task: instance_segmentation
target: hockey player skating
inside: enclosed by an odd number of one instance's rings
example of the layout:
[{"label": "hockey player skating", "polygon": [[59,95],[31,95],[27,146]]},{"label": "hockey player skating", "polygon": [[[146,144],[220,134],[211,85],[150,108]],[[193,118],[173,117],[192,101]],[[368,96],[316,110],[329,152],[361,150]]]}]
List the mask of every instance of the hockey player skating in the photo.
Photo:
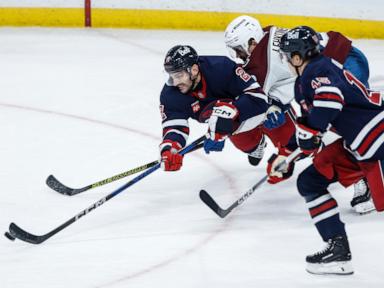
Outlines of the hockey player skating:
[{"label": "hockey player skating", "polygon": [[[267,119],[258,131],[260,132],[259,138],[264,140],[263,134],[267,135],[275,146],[279,148],[278,154],[273,154],[269,160],[268,173],[271,169],[271,163],[277,159],[279,155],[285,156],[291,152],[284,147],[295,130],[293,112],[289,105],[294,97],[294,83],[297,76],[295,71],[290,68],[286,59],[281,57],[279,50],[280,39],[289,29],[274,26],[262,27],[257,19],[246,15],[242,15],[234,19],[227,27],[225,31],[225,43],[232,58],[244,63],[243,68],[249,75],[254,75],[272,104],[267,111]],[[338,32],[331,31],[326,33],[319,33],[320,41],[320,48],[323,54],[336,60],[367,86],[369,75],[369,66],[366,57],[360,50],[353,46],[351,41]],[[354,186],[354,195],[351,204],[355,211],[362,214],[374,210],[374,206],[371,200],[369,189],[366,183],[366,179],[361,179]],[[285,174],[277,173],[280,177],[270,176],[269,183],[276,183],[293,175],[293,162]],[[261,159],[256,159],[249,156],[250,161],[258,163]],[[261,142],[259,150],[263,147]]]},{"label": "hockey player skating", "polygon": [[[367,179],[375,206],[378,211],[384,211],[384,112],[382,95],[377,92],[371,92],[351,73],[343,68],[339,63],[325,56],[320,54],[320,42],[317,34],[312,28],[302,26],[292,29],[281,38],[281,50],[299,75],[295,84],[295,100],[301,105],[302,117],[297,120],[296,143],[306,155],[319,155],[313,159],[313,163],[300,174],[297,181],[299,193],[304,197],[311,216],[320,235],[327,245],[324,249],[306,258],[307,266],[307,271],[317,274],[352,274],[351,254],[344,223],[340,220],[337,203],[327,189],[331,183],[338,182],[346,187],[363,176]],[[334,129],[342,138],[327,146],[322,149],[322,135],[329,129]]]},{"label": "hockey player skating", "polygon": [[203,145],[206,152],[222,150],[227,136],[242,152],[251,153],[254,147],[251,138],[259,131],[255,131],[265,119],[265,113],[267,109],[267,98],[257,82],[233,62],[224,56],[199,56],[191,46],[183,45],[177,45],[168,51],[165,58],[164,66],[168,79],[161,92],[160,99],[160,110],[162,118],[163,138],[160,148],[163,170],[168,171],[175,171],[181,169],[183,157],[175,152],[185,146],[189,133],[189,118],[202,122],[208,122],[209,128],[209,137]]},{"label": "hockey player skating", "polygon": [[[259,126],[259,133],[260,145],[264,144],[264,135],[267,135],[276,147],[281,147],[286,145],[295,130],[294,121],[294,116],[289,109],[289,104],[293,98],[293,88],[296,75],[289,68],[288,63],[283,62],[279,53],[279,38],[285,30],[279,30],[273,29],[272,33],[264,31],[257,20],[246,15],[235,18],[227,27],[224,36],[226,46],[232,59],[238,62],[242,60],[244,70],[249,74],[255,76],[258,82],[262,87],[268,97],[271,104],[267,113],[267,118],[263,125]],[[250,156],[249,159],[250,163],[257,164],[262,159]],[[282,111],[286,111],[286,118],[282,112]]]}]

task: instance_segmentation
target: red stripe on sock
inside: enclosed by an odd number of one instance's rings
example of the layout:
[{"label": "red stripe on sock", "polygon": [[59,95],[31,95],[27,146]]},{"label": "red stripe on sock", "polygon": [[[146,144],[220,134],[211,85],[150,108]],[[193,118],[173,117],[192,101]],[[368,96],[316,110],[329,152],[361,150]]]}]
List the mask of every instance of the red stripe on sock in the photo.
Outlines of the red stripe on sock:
[{"label": "red stripe on sock", "polygon": [[335,200],[334,199],[330,199],[330,200],[326,202],[321,205],[314,208],[310,209],[310,214],[312,218],[313,218],[327,210],[331,210],[332,208],[337,207],[337,204]]}]

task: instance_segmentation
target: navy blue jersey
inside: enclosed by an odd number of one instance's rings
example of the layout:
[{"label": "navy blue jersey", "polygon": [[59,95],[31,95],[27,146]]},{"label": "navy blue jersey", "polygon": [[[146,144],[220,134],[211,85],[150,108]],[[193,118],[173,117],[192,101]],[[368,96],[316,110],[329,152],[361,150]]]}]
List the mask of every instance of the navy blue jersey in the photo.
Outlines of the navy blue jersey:
[{"label": "navy blue jersey", "polygon": [[295,87],[295,99],[300,104],[303,114],[308,117],[308,125],[313,128],[323,132],[331,127],[345,140],[346,148],[350,150],[357,160],[378,159],[383,159],[384,155],[384,112],[382,95],[378,92],[370,92],[366,88],[353,74],[343,69],[339,63],[325,56],[319,56],[310,62],[304,70],[302,76],[297,79]]},{"label": "navy blue jersey", "polygon": [[209,116],[203,115],[206,111],[206,108],[213,105],[217,100],[224,100],[231,101],[239,111],[238,128],[234,133],[238,133],[250,130],[261,124],[264,119],[264,114],[267,109],[267,98],[256,81],[240,67],[226,57],[222,56],[199,56],[199,65],[201,80],[195,89],[187,94],[181,93],[177,87],[164,85],[160,97],[160,111],[162,116],[163,136],[163,140],[175,141],[185,146],[189,133],[189,126],[188,122],[190,118],[194,119],[201,122],[205,122]]}]

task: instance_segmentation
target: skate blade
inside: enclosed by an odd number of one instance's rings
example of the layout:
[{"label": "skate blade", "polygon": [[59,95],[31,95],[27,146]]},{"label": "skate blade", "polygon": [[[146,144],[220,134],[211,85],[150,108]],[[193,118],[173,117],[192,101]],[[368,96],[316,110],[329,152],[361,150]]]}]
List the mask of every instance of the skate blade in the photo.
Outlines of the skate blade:
[{"label": "skate blade", "polygon": [[323,263],[317,264],[311,263],[307,263],[307,266],[306,271],[312,274],[321,275],[350,275],[354,273],[351,261],[337,261],[339,262]]}]

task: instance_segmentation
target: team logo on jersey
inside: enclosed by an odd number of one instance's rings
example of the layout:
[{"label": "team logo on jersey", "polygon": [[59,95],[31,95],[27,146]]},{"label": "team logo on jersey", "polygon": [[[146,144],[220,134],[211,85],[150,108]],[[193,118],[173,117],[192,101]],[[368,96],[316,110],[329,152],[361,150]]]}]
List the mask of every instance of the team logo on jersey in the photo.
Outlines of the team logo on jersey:
[{"label": "team logo on jersey", "polygon": [[331,82],[328,77],[317,77],[311,81],[311,85],[313,89],[317,89],[317,88],[321,87],[322,84],[329,84],[327,85],[331,84]]},{"label": "team logo on jersey", "polygon": [[193,103],[192,102],[191,106],[194,113],[198,112],[200,109],[201,108],[200,105],[199,101],[197,101]]},{"label": "team logo on jersey", "polygon": [[167,117],[164,111],[164,105],[160,105],[159,107],[162,120],[165,121],[163,120],[167,119]]},{"label": "team logo on jersey", "polygon": [[251,76],[246,72],[245,71],[242,67],[237,67],[235,71],[236,72],[236,76],[237,74],[243,81],[248,82],[251,78]]}]

